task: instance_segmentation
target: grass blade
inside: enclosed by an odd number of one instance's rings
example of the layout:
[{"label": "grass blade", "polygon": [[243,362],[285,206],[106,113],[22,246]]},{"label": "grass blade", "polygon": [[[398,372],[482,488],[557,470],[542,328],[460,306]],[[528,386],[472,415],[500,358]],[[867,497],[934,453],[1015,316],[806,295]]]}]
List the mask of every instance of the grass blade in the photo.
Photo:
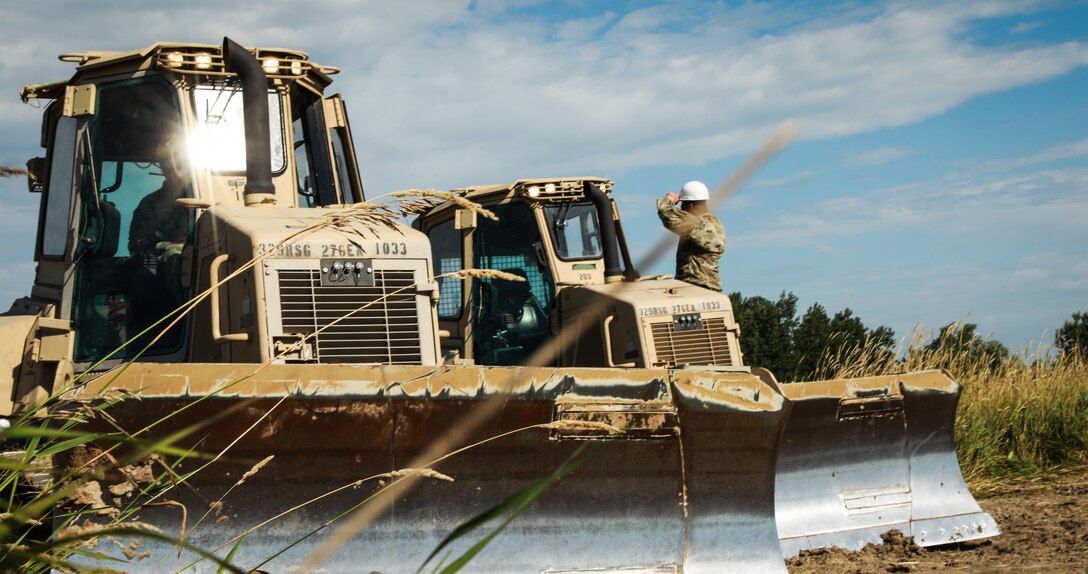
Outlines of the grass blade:
[{"label": "grass blade", "polygon": [[451,543],[469,534],[494,519],[508,513],[506,520],[480,540],[442,570],[442,574],[454,574],[466,565],[481,551],[515,518],[537,498],[557,481],[577,468],[582,463],[578,459],[588,443],[580,446],[567,460],[548,476],[526,487],[500,503],[485,511],[453,530],[431,553],[417,571],[422,571],[423,567]]}]

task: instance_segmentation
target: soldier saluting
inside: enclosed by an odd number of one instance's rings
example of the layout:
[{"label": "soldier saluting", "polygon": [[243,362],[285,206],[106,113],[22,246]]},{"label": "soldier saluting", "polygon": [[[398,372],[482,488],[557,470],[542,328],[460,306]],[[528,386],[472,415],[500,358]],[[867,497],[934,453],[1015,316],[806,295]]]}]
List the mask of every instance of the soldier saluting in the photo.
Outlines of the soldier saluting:
[{"label": "soldier saluting", "polygon": [[[658,215],[665,227],[680,236],[676,257],[676,279],[717,291],[722,291],[719,267],[719,259],[724,251],[725,243],[725,232],[718,218],[707,209],[709,191],[704,183],[697,181],[691,181],[684,184],[679,193],[670,192],[657,200]],[[678,201],[681,207],[675,206]]]}]

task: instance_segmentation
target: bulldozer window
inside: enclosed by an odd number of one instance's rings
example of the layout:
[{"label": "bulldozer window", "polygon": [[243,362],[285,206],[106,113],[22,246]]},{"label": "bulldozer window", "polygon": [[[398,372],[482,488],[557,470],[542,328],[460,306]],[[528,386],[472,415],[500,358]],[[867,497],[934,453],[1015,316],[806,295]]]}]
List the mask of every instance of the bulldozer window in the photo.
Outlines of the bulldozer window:
[{"label": "bulldozer window", "polygon": [[602,257],[601,239],[596,210],[591,203],[574,203],[567,202],[559,204],[551,204],[544,207],[548,227],[551,231],[553,242],[557,256],[564,260],[576,260],[597,259]]},{"label": "bulldozer window", "polygon": [[354,154],[354,148],[347,115],[347,111],[338,95],[333,97],[342,113],[344,125],[330,128],[329,133],[340,192],[343,202],[352,202],[365,200],[365,196],[360,179],[357,161]]},{"label": "bulldozer window", "polygon": [[[294,142],[297,185],[297,207],[314,207],[316,203],[316,193],[314,187],[314,179],[307,146],[304,139],[298,139]],[[302,132],[301,121],[297,119],[293,124],[293,130],[297,138],[301,137]]]},{"label": "bulldozer window", "polygon": [[43,141],[43,145],[48,144],[49,150],[48,157],[50,163],[48,181],[41,208],[44,224],[39,228],[38,251],[44,257],[61,258],[65,256],[71,231],[71,215],[72,203],[71,190],[78,129],[78,119],[71,117],[60,117],[60,106],[51,103],[45,119],[49,122],[48,133],[52,134],[48,141]]},{"label": "bulldozer window", "polygon": [[[461,232],[455,228],[453,218],[429,228],[428,235],[431,243],[433,268],[436,276],[461,270],[463,266],[463,249]],[[438,318],[443,319],[455,319],[460,317],[462,305],[462,280],[450,277],[440,277],[438,281],[440,298],[438,304]]]},{"label": "bulldozer window", "polygon": [[[181,304],[184,298],[180,283],[180,254],[193,226],[191,211],[174,205],[177,198],[191,196],[180,131],[181,117],[175,89],[157,76],[99,85],[97,111],[80,136],[78,149],[79,213],[75,277],[71,314],[75,333],[76,362],[97,361],[112,352]],[[178,351],[182,340],[182,327],[175,328],[148,349],[144,355],[163,355]],[[115,353],[114,358],[132,358],[158,331]]]},{"label": "bulldozer window", "polygon": [[[189,136],[193,159],[199,165],[215,172],[242,173],[246,171],[246,145],[242,91],[240,86],[232,83],[218,83],[220,84],[196,86],[192,93],[197,119],[197,127]],[[285,169],[286,159],[282,121],[283,113],[279,93],[270,89],[268,96],[271,167],[272,173],[280,173]]]},{"label": "bulldozer window", "polygon": [[[296,175],[298,182],[298,207],[310,207],[340,204],[342,200],[336,187],[329,143],[326,132],[322,98],[312,97],[308,101],[294,102],[292,108],[298,107],[292,122],[293,142],[296,155]],[[311,96],[298,96],[302,98]]]},{"label": "bulldozer window", "polygon": [[548,315],[553,300],[554,284],[551,272],[538,257],[536,247],[542,240],[535,214],[527,205],[519,202],[489,207],[498,217],[498,221],[482,219],[473,234],[473,249],[474,267],[480,269],[494,269],[523,277],[525,281],[519,282],[496,279],[476,279],[473,299],[475,326],[476,363],[488,365],[507,365],[522,364],[550,334]]}]

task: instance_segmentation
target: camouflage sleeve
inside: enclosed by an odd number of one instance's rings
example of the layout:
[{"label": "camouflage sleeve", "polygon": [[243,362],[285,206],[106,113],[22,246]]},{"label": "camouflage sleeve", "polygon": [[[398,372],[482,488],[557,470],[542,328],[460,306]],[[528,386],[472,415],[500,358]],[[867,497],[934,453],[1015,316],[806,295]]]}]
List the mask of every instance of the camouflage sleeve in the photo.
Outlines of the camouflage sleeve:
[{"label": "camouflage sleeve", "polygon": [[695,223],[690,215],[677,207],[667,195],[657,199],[657,208],[659,217],[666,228],[679,235],[685,235],[691,230]]},{"label": "camouflage sleeve", "polygon": [[726,241],[724,229],[718,221],[704,221],[693,230],[688,237],[690,242],[705,252],[720,256],[724,251]]}]

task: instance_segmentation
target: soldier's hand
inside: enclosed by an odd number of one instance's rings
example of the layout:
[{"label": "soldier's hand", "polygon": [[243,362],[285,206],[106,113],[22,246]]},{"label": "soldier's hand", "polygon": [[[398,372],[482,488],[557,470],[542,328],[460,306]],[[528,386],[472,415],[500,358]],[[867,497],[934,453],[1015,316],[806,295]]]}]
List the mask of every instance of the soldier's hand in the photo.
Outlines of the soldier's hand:
[{"label": "soldier's hand", "polygon": [[673,192],[668,192],[667,196],[673,203],[677,203],[679,200],[679,196],[677,193]]},{"label": "soldier's hand", "polygon": [[155,248],[156,252],[163,256],[180,255],[184,247],[184,243],[166,241],[163,241],[156,243]]}]

